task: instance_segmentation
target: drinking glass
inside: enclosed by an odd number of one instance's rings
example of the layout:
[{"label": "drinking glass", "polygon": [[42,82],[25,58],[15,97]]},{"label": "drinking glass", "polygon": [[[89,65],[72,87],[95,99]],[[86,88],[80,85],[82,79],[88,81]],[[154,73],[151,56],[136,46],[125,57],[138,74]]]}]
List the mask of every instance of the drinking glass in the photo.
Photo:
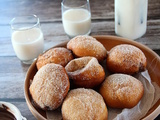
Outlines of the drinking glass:
[{"label": "drinking glass", "polygon": [[79,35],[89,35],[91,31],[91,16],[89,0],[63,0],[61,3],[62,20],[65,33],[71,38],[76,36]]},{"label": "drinking glass", "polygon": [[23,63],[27,64],[31,64],[36,58],[39,54],[43,52],[44,46],[44,41],[43,34],[41,30],[39,18],[35,15],[30,15],[26,16],[22,16],[13,18],[10,23],[12,35],[11,36],[12,45],[17,56]]}]

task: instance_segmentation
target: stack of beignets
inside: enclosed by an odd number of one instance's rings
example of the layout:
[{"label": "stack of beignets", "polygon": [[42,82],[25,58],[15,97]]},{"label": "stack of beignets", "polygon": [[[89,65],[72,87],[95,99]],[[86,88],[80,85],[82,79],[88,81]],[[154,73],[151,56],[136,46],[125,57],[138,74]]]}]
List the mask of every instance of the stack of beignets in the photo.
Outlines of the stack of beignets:
[{"label": "stack of beignets", "polygon": [[76,86],[77,87],[93,88],[94,87],[98,85],[103,81],[105,77],[105,73],[103,68],[98,62],[96,58],[92,57],[83,57],[75,59],[74,59],[67,64],[65,68],[67,72],[70,79],[74,81],[73,82]]},{"label": "stack of beignets", "polygon": [[[131,108],[135,106],[141,99],[143,95],[144,91],[143,85],[140,81],[130,75],[146,69],[147,61],[145,56],[143,52],[138,48],[132,45],[124,44],[118,45],[114,47],[109,51],[107,57],[107,51],[105,47],[98,41],[94,38],[90,36],[78,36],[68,41],[67,48],[59,47],[51,49],[39,56],[36,63],[38,70],[29,89],[31,95],[33,99],[37,106],[45,110],[54,110],[62,105],[62,115],[64,120],[84,119],[97,120],[107,120],[108,113],[106,105],[115,108]],[[114,73],[105,79],[105,73],[104,69],[101,65],[106,58],[106,65],[108,70]],[[72,80],[75,88],[78,88],[69,91],[70,83]],[[91,90],[97,88],[99,89],[99,93],[93,90]],[[84,89],[86,88],[93,88],[91,89]],[[75,59],[73,55],[76,57]]]}]

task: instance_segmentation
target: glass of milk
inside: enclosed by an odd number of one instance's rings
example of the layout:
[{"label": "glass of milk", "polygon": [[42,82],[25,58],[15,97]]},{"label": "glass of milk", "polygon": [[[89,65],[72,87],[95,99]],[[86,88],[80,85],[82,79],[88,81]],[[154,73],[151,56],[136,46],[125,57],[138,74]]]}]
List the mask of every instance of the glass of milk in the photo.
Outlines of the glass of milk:
[{"label": "glass of milk", "polygon": [[30,64],[36,59],[39,54],[43,52],[44,46],[44,40],[42,31],[41,31],[39,18],[35,15],[30,15],[26,16],[22,16],[13,18],[10,23],[11,27],[12,34],[11,37],[12,44],[15,52],[17,56],[22,62],[26,64]]},{"label": "glass of milk", "polygon": [[62,19],[64,30],[69,37],[72,38],[78,35],[89,35],[91,31],[91,16],[89,0],[63,0],[61,3]]},{"label": "glass of milk", "polygon": [[115,32],[116,34],[121,36],[124,37],[131,39],[136,39],[144,35],[146,31],[147,25],[147,16],[148,0],[115,0]]}]

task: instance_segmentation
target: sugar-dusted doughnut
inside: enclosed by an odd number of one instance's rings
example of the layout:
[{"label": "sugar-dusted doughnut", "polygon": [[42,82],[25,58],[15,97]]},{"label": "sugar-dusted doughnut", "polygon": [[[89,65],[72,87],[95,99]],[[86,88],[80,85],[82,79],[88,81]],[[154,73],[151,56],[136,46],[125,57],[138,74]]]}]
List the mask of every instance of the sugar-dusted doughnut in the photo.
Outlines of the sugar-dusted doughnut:
[{"label": "sugar-dusted doughnut", "polygon": [[63,47],[58,47],[50,49],[41,55],[39,55],[39,56],[36,63],[37,69],[41,69],[40,68],[48,63],[54,63],[62,65],[64,68],[65,66],[69,61],[73,59],[73,55],[72,55],[71,51]]},{"label": "sugar-dusted doughnut", "polygon": [[70,84],[68,76],[64,68],[60,65],[52,63],[45,65],[40,69],[39,70],[35,75],[33,79],[33,81],[29,88],[30,93],[35,104],[39,107],[45,110],[53,110],[57,108],[61,105],[63,100],[67,94],[70,86]]},{"label": "sugar-dusted doughnut", "polygon": [[139,102],[143,95],[144,91],[143,85],[140,81],[133,77],[129,75],[123,74],[113,74],[109,76],[108,76],[102,84],[100,88],[100,93],[103,97],[108,107],[109,106],[115,108],[131,108],[135,106]]},{"label": "sugar-dusted doughnut", "polygon": [[105,73],[103,67],[99,64],[97,59],[93,57],[82,57],[80,58],[74,59],[69,62],[66,66],[65,68],[67,72],[69,77],[73,82],[75,85],[75,86],[79,87],[92,88],[100,84],[105,78]]},{"label": "sugar-dusted doughnut", "polygon": [[147,61],[147,60],[143,52],[138,48],[132,45],[126,44],[120,44],[122,45],[118,45],[114,47],[109,51],[107,59],[107,67],[111,72],[116,73],[120,73],[133,74],[137,72],[142,71],[146,69]]},{"label": "sugar-dusted doughnut", "polygon": [[76,36],[67,43],[67,48],[73,51],[73,52],[77,57],[90,56],[95,57],[100,61],[104,60],[106,58],[107,54],[107,52],[104,46],[98,41],[94,38],[90,36]]},{"label": "sugar-dusted doughnut", "polygon": [[107,120],[108,114],[107,108],[103,99],[101,95],[97,92],[91,89],[77,88],[79,89],[74,89],[69,92],[62,105],[62,114],[63,120]]}]

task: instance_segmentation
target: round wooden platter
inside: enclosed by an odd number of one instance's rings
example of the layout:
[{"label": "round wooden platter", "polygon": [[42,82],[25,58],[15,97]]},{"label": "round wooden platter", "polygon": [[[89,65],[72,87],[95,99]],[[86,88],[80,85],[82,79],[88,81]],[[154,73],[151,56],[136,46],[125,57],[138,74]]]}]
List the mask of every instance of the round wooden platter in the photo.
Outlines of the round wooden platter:
[{"label": "round wooden platter", "polygon": [[[115,46],[121,44],[130,44],[135,46],[141,49],[144,53],[147,58],[147,69],[151,78],[151,80],[157,83],[160,88],[160,59],[159,55],[158,55],[153,51],[149,48],[144,45],[141,44],[132,40],[127,39],[119,37],[113,36],[99,35],[95,35],[97,36],[92,36],[94,37],[100,42],[101,42],[108,51]],[[35,107],[32,103],[32,100],[30,94],[29,96],[29,92],[30,80],[32,80],[37,71],[36,65],[36,61],[34,62],[33,62],[28,70],[27,74],[26,74],[24,90],[25,92],[25,98],[28,106],[33,115],[39,120],[47,120],[46,113],[46,111],[44,111]],[[143,119],[152,119],[156,117],[156,116],[160,114],[160,98],[148,112],[144,117]],[[52,46],[55,47],[66,47],[66,45],[68,41],[65,42],[60,44],[56,46]]]}]

